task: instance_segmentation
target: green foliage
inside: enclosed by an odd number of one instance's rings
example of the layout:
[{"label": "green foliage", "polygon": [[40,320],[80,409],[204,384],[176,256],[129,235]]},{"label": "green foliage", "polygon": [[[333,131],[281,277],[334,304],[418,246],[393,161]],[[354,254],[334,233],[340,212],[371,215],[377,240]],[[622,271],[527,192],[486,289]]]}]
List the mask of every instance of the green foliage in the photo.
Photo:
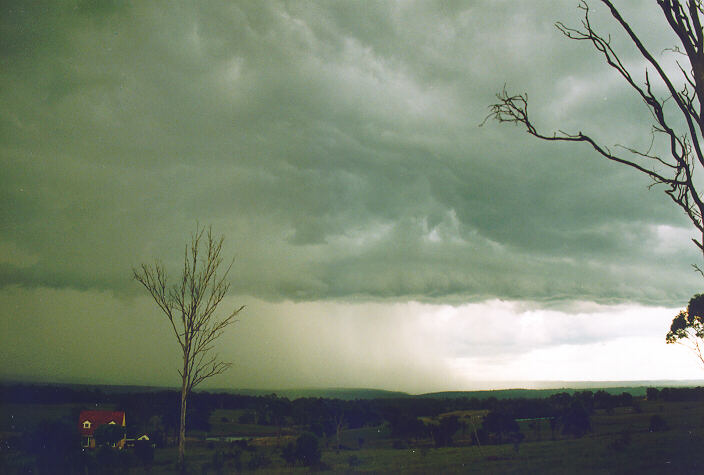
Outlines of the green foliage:
[{"label": "green foliage", "polygon": [[659,392],[657,388],[652,387],[648,387],[646,390],[646,399],[649,401],[653,401],[657,400],[659,396]]},{"label": "green foliage", "polygon": [[690,343],[695,344],[697,339],[704,339],[704,294],[697,294],[690,299],[687,309],[679,312],[677,316],[673,319],[670,330],[666,336],[666,343],[681,343],[685,340],[690,340]]},{"label": "green foliage", "polygon": [[609,414],[613,414],[615,407],[617,407],[619,402],[617,398],[603,390],[600,390],[595,393],[594,398],[594,407],[599,409],[603,409]]},{"label": "green foliage", "polygon": [[125,437],[125,428],[116,424],[105,424],[98,427],[95,431],[94,436],[97,446],[115,446],[119,441]]},{"label": "green foliage", "polygon": [[567,408],[563,410],[558,420],[564,434],[571,435],[575,437],[581,437],[591,430],[591,425],[589,412],[579,400],[574,400]]}]

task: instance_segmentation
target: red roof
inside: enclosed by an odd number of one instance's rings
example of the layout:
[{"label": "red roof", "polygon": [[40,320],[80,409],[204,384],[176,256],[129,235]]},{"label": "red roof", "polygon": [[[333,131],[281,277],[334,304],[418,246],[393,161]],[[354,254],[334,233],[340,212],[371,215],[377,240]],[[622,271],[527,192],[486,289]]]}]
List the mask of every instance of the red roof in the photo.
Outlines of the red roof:
[{"label": "red roof", "polygon": [[[97,427],[101,425],[113,423],[122,426],[125,421],[125,415],[124,411],[112,411],[93,410],[89,411],[82,411],[79,416],[79,420],[78,424],[81,435],[86,436],[92,436]],[[89,428],[85,428],[83,424],[87,421],[91,422]]]}]

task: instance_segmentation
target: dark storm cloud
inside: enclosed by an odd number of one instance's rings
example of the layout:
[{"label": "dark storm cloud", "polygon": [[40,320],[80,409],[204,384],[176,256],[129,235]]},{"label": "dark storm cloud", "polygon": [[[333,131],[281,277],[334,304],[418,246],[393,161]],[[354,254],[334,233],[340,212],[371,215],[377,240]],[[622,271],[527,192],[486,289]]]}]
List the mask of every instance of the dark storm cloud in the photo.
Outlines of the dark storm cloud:
[{"label": "dark storm cloud", "polygon": [[[538,143],[511,127],[479,126],[495,93],[505,83],[530,93],[537,119],[547,127],[603,132],[609,144],[649,145],[646,111],[587,47],[564,40],[551,24],[556,18],[575,24],[580,14],[571,3],[542,1],[533,3],[489,2],[352,3],[348,2],[236,2],[189,4],[57,2],[5,5],[0,20],[2,66],[0,76],[0,141],[2,216],[0,284],[136,292],[129,267],[157,256],[176,266],[183,244],[199,220],[227,236],[228,253],[237,256],[232,281],[238,292],[273,300],[356,299],[419,300],[456,303],[496,298],[543,301],[576,300],[681,305],[700,283],[689,267],[697,255],[688,238],[687,223],[659,189],[647,190],[648,181],[631,171],[602,161],[585,148]],[[650,5],[627,11],[654,45],[672,40],[650,27]],[[615,24],[604,25],[618,36]]]}]

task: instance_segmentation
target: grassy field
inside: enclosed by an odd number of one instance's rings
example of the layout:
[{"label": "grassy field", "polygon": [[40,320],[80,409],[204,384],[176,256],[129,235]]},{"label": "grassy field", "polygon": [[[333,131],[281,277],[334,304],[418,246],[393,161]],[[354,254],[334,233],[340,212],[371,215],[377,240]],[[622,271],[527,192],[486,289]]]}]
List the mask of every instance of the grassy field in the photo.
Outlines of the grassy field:
[{"label": "grassy field", "polygon": [[[581,438],[573,438],[551,433],[548,421],[540,421],[542,425],[538,432],[527,420],[520,424],[526,438],[517,450],[513,445],[464,445],[434,449],[429,439],[402,449],[393,449],[387,427],[348,430],[343,435],[343,443],[348,449],[337,453],[332,448],[335,442],[329,441],[330,448],[323,450],[323,467],[335,473],[484,473],[492,474],[577,473],[652,473],[695,474],[704,473],[704,405],[697,403],[667,403],[642,401],[640,413],[630,408],[619,408],[611,414],[598,410],[592,417],[592,432]],[[269,460],[270,464],[258,471],[264,473],[303,473],[308,471],[302,467],[286,467],[276,447],[258,447],[256,454]],[[192,444],[188,458],[194,466],[208,462],[217,449],[226,453],[232,447],[227,444]],[[155,465],[153,473],[167,473],[175,468],[167,462],[174,459],[173,449],[166,449],[158,454],[161,465]],[[650,418],[656,413],[668,421],[669,431],[649,432]],[[248,462],[256,453],[241,452],[241,460],[246,472]],[[234,473],[234,467],[225,459],[224,473]],[[469,443],[469,438],[463,440],[457,433],[458,444]],[[364,439],[362,449],[358,448],[358,438]]]},{"label": "grassy field", "polygon": [[278,434],[278,428],[274,426],[253,424],[244,424],[238,422],[239,416],[248,411],[240,410],[215,409],[211,414],[209,418],[210,430],[207,435],[212,437],[225,436],[249,436],[254,437],[273,436]]},{"label": "grassy field", "polygon": [[[394,444],[387,426],[369,427],[343,431],[342,443],[346,450],[334,451],[335,440],[322,441],[322,469],[337,473],[523,473],[527,474],[542,473],[656,473],[693,474],[704,473],[704,404],[692,402],[661,402],[640,401],[640,411],[629,407],[617,409],[610,414],[600,410],[591,417],[592,431],[582,438],[571,438],[551,431],[548,420],[520,421],[520,427],[526,438],[517,448],[512,445],[470,445],[470,434],[456,433],[454,447],[434,448],[430,439]],[[211,415],[211,430],[208,436],[241,434],[253,437],[246,449],[233,442],[219,442],[191,439],[188,444],[187,459],[190,473],[216,473],[211,464],[215,457],[220,457],[222,473],[236,473],[238,465],[244,472],[277,473],[306,473],[307,468],[286,466],[277,445],[293,440],[292,436],[275,437],[279,428],[237,423],[241,411],[216,410]],[[76,411],[75,405],[33,406],[17,404],[0,407],[0,430],[7,432],[21,420],[22,428],[34,426],[42,419],[66,417]],[[142,468],[125,469],[124,473],[176,473],[176,448],[156,449],[154,462],[149,472]],[[20,473],[14,467],[17,455],[0,450],[0,473]],[[650,418],[657,413],[670,425],[667,431],[649,432]],[[482,414],[475,411],[455,415],[465,418],[480,418]]]}]

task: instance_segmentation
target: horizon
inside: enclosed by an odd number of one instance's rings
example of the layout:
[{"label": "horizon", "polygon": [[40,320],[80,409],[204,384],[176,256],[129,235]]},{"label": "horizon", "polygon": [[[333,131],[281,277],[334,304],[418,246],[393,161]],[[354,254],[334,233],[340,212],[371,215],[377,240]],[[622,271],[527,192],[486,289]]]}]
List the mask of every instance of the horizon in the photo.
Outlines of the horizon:
[{"label": "horizon", "polygon": [[[271,393],[295,393],[356,392],[365,391],[383,393],[396,393],[414,396],[448,393],[465,393],[522,390],[532,391],[551,390],[579,390],[621,388],[667,387],[699,387],[704,386],[704,379],[696,379],[686,380],[619,380],[597,381],[491,381],[484,384],[478,382],[476,387],[457,389],[445,389],[429,392],[413,393],[396,389],[384,389],[369,387],[273,387],[269,388],[235,387],[229,388],[208,386],[196,389],[195,392],[226,393],[255,393],[259,395]],[[125,388],[149,390],[159,390],[180,391],[180,387],[176,385],[168,386],[148,386],[142,385],[98,383],[71,381],[46,381],[6,378],[0,380],[0,385],[58,386],[96,388],[110,388],[115,391],[119,388]]]},{"label": "horizon", "polygon": [[[504,3],[476,2],[365,3],[364,9],[348,2],[207,2],[166,9],[147,3],[4,2],[0,9],[4,69],[0,79],[0,154],[3,197],[0,268],[0,377],[97,381],[128,385],[178,384],[179,348],[169,323],[131,270],[159,259],[172,279],[183,266],[183,249],[199,222],[225,238],[222,257],[234,260],[220,312],[247,306],[212,348],[232,368],[208,381],[212,387],[370,387],[416,393],[466,387],[483,381],[698,380],[704,368],[686,348],[664,343],[671,321],[701,287],[701,276],[691,268],[703,258],[692,242],[694,227],[663,191],[635,171],[600,158],[589,147],[539,141],[517,128],[482,122],[503,85],[530,94],[532,118],[547,130],[586,130],[611,147],[618,143],[644,150],[651,146],[650,119],[641,99],[585,42],[565,39],[553,22],[578,25],[584,13],[572,3],[555,0]],[[643,0],[619,7],[635,31],[669,69],[678,70],[669,49],[676,41],[656,6]],[[614,47],[640,83],[645,79],[639,56],[606,9],[592,1],[591,19],[599,31],[612,34]],[[654,142],[653,154],[668,145]]]}]

